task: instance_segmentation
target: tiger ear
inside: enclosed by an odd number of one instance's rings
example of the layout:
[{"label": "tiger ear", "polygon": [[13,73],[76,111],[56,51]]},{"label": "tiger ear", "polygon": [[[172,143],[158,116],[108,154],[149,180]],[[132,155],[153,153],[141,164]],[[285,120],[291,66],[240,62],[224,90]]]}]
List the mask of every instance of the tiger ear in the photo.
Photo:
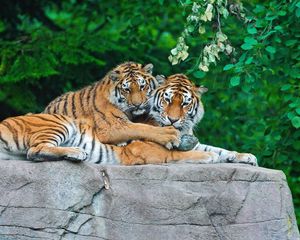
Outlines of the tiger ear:
[{"label": "tiger ear", "polygon": [[118,80],[120,75],[120,72],[116,70],[112,71],[109,73],[109,77],[113,82],[114,80],[114,82]]},{"label": "tiger ear", "polygon": [[152,74],[153,70],[153,64],[149,63],[150,64],[145,64],[147,65],[143,66],[143,70],[147,73]]},{"label": "tiger ear", "polygon": [[163,75],[158,75],[155,77],[157,81],[160,85],[164,83],[166,81],[166,77]]},{"label": "tiger ear", "polygon": [[199,87],[195,87],[196,92],[200,94],[198,95],[201,95],[208,91],[208,88],[204,87],[205,86],[201,86]]}]

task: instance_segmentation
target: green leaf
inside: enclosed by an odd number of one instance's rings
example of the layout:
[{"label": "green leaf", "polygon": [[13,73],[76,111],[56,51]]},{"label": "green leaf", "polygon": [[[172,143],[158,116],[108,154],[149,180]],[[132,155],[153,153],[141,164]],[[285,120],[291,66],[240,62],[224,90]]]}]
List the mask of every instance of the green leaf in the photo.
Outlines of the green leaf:
[{"label": "green leaf", "polygon": [[270,31],[263,35],[259,37],[259,40],[263,40],[267,38],[278,31],[274,30],[271,30],[273,31]]},{"label": "green leaf", "polygon": [[289,104],[290,109],[291,108],[295,108],[299,106],[300,106],[300,103],[296,102],[293,102]]},{"label": "green leaf", "polygon": [[245,37],[244,42],[250,44],[254,45],[257,44],[257,40],[255,38],[251,37]]},{"label": "green leaf", "polygon": [[266,8],[262,5],[256,5],[256,7],[253,11],[255,12],[253,13],[259,13],[264,11],[265,9]]},{"label": "green leaf", "polygon": [[206,76],[206,73],[202,71],[197,71],[193,73],[193,76],[197,78],[202,78]]},{"label": "green leaf", "polygon": [[299,19],[300,15],[300,9],[299,7],[296,11],[296,17],[298,17]]},{"label": "green leaf", "polygon": [[300,108],[298,108],[296,109],[295,110],[298,115],[300,115]]},{"label": "green leaf", "polygon": [[282,86],[281,89],[283,91],[289,90],[291,87],[291,85],[290,84],[286,84]]},{"label": "green leaf", "polygon": [[251,75],[246,75],[245,80],[247,83],[251,83],[255,82],[255,78]]},{"label": "green leaf", "polygon": [[257,33],[257,29],[256,28],[252,26],[248,26],[247,28],[247,32],[250,34],[256,34]]},{"label": "green leaf", "polygon": [[253,57],[251,57],[247,58],[247,60],[245,61],[245,65],[246,63],[247,65],[252,63],[253,59]]},{"label": "green leaf", "polygon": [[275,42],[280,43],[282,43],[282,39],[276,36],[275,39],[274,37]]},{"label": "green leaf", "polygon": [[291,120],[292,124],[295,128],[299,128],[300,126],[300,117],[298,116],[295,117]]},{"label": "green leaf", "polygon": [[220,10],[221,14],[225,17],[223,18],[227,18],[229,15],[229,13],[227,9],[223,7],[222,6]]},{"label": "green leaf", "polygon": [[282,10],[278,12],[278,15],[281,16],[285,16],[286,15],[286,11]]},{"label": "green leaf", "polygon": [[266,51],[272,54],[273,54],[277,51],[276,50],[275,48],[271,46],[267,46],[266,49]]},{"label": "green leaf", "polygon": [[275,30],[280,31],[283,29],[280,25],[278,25],[274,27]]},{"label": "green leaf", "polygon": [[291,120],[296,116],[294,112],[288,112],[287,117]]},{"label": "green leaf", "polygon": [[256,28],[260,28],[265,27],[267,23],[266,22],[264,19],[257,19],[256,24]]},{"label": "green leaf", "polygon": [[231,78],[230,81],[230,85],[234,87],[234,86],[238,86],[240,83],[240,76],[235,76]]},{"label": "green leaf", "polygon": [[239,59],[238,64],[242,64],[246,58],[247,54],[245,53],[243,53]]},{"label": "green leaf", "polygon": [[291,68],[288,74],[290,75],[288,76],[291,76],[293,78],[300,78],[300,70],[296,68]]},{"label": "green leaf", "polygon": [[264,156],[271,156],[273,153],[273,151],[269,150],[264,150],[263,153]]},{"label": "green leaf", "polygon": [[226,71],[232,69],[234,66],[234,64],[228,64],[224,66],[223,70]]},{"label": "green leaf", "polygon": [[189,25],[187,28],[189,32],[193,32],[195,28],[193,25]]},{"label": "green leaf", "polygon": [[244,43],[245,44],[241,45],[241,48],[244,50],[249,50],[253,48],[253,45],[252,44]]},{"label": "green leaf", "polygon": [[293,96],[292,94],[285,94],[283,97],[284,102],[289,102],[289,100],[291,100]]},{"label": "green leaf", "polygon": [[285,43],[286,46],[290,46],[295,45],[298,41],[293,39],[291,40],[287,40]]},{"label": "green leaf", "polygon": [[279,17],[276,15],[270,14],[266,16],[265,19],[269,21],[271,21]]},{"label": "green leaf", "polygon": [[241,66],[236,66],[234,69],[235,74],[236,73],[240,73],[244,71],[244,68]]},{"label": "green leaf", "polygon": [[249,93],[252,87],[251,85],[242,85],[242,90],[247,93]]},{"label": "green leaf", "polygon": [[250,45],[255,45],[259,42],[257,40],[252,37],[246,37],[244,40],[244,42]]}]

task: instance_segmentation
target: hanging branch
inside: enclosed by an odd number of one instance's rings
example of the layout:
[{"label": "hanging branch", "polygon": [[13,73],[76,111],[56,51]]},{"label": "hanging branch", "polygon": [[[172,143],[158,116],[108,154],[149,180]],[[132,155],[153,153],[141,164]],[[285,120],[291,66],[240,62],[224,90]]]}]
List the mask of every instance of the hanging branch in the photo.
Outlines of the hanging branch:
[{"label": "hanging branch", "polygon": [[[187,21],[185,27],[178,40],[176,47],[171,50],[171,54],[168,59],[174,65],[178,64],[182,61],[186,60],[189,55],[188,51],[189,47],[186,43],[189,36],[198,30],[198,34],[202,35],[206,33],[206,27],[208,27],[210,22],[215,21],[217,25],[215,36],[212,41],[205,45],[200,55],[200,59],[198,67],[201,70],[205,72],[209,71],[210,64],[216,64],[217,60],[220,60],[219,54],[223,53],[227,55],[230,55],[234,53],[234,49],[231,45],[226,34],[223,33],[221,29],[221,24],[220,16],[222,16],[226,19],[232,11],[231,6],[227,2],[227,0],[207,0],[203,1],[197,0],[199,1],[194,1],[192,6],[191,11],[186,20]],[[239,10],[234,12],[234,16],[238,12],[239,17],[244,18],[245,15],[242,12],[243,9],[241,4],[235,4],[235,9],[238,8]]]}]

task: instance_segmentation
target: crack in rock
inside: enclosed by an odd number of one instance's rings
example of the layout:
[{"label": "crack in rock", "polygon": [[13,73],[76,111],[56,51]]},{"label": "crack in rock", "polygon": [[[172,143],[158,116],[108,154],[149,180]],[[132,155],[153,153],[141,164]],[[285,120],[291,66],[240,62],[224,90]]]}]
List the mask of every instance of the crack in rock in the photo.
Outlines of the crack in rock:
[{"label": "crack in rock", "polygon": [[65,228],[65,232],[62,234],[60,239],[62,239],[65,235],[65,234],[70,232],[73,233],[78,233],[78,232],[82,226],[92,219],[93,218],[90,218],[84,222],[80,224],[80,225],[77,230],[74,231],[70,230],[70,226],[77,220],[83,210],[88,207],[92,205],[93,204],[96,197],[101,194],[101,193],[105,188],[104,184],[103,186],[101,186],[99,190],[95,192],[91,198],[91,201],[88,203],[79,208],[79,209],[71,211],[76,214],[72,216],[67,223],[63,228],[64,230]]}]

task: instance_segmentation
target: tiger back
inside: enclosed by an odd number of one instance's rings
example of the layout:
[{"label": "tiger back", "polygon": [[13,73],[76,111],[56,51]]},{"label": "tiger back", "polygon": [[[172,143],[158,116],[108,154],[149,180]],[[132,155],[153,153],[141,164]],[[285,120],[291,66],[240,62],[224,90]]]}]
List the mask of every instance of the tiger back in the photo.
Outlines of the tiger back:
[{"label": "tiger back", "polygon": [[74,119],[89,117],[94,115],[101,114],[109,109],[102,109],[105,107],[111,107],[110,104],[117,105],[120,110],[128,115],[129,119],[133,115],[138,115],[144,113],[149,107],[148,100],[151,93],[157,86],[157,81],[152,75],[153,64],[144,65],[132,62],[126,62],[119,65],[108,73],[103,79],[78,91],[65,93],[48,104],[43,113],[58,114],[66,115]]}]

